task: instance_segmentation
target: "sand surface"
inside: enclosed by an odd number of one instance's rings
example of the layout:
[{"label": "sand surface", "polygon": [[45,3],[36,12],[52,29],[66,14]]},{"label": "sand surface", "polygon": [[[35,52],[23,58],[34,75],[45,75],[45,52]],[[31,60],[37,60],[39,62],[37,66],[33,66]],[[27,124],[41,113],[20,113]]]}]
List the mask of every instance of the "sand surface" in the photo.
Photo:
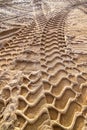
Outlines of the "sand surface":
[{"label": "sand surface", "polygon": [[25,0],[12,0],[6,1],[0,0],[0,130],[87,130],[87,5],[86,0],[65,0],[43,0],[45,1],[37,0],[31,0],[33,1]]}]

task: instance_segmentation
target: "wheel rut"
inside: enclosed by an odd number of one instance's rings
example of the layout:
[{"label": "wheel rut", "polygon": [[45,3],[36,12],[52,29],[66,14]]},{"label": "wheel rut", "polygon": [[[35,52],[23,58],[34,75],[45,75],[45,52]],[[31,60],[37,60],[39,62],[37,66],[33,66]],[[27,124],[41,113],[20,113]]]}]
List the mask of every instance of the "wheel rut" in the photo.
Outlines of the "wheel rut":
[{"label": "wheel rut", "polygon": [[[85,118],[83,115],[84,111],[83,109],[85,101],[82,101],[86,99],[81,95],[84,95],[86,93],[86,89],[84,86],[84,85],[86,82],[86,80],[83,74],[81,74],[81,70],[77,67],[76,61],[75,63],[76,56],[72,55],[71,51],[68,52],[67,49],[68,50],[67,44],[65,41],[65,36],[64,32],[65,22],[68,12],[68,11],[65,12],[57,14],[54,18],[51,18],[44,28],[44,33],[43,31],[42,37],[41,52],[43,53],[42,58],[44,59],[44,63],[42,67],[42,72],[45,71],[46,77],[44,80],[43,72],[42,75],[42,76],[47,103],[47,107],[49,112],[52,128],[54,130],[71,130],[69,129],[74,130],[74,129],[78,130],[77,125],[78,124],[77,122],[82,120],[81,128],[79,129],[82,129],[85,124]],[[85,89],[84,92],[85,90],[84,94],[82,94],[83,92],[84,91],[80,90],[84,88]],[[78,86],[78,88],[77,89],[74,85]],[[81,98],[82,100],[79,99]],[[47,85],[48,83],[48,87]]]}]

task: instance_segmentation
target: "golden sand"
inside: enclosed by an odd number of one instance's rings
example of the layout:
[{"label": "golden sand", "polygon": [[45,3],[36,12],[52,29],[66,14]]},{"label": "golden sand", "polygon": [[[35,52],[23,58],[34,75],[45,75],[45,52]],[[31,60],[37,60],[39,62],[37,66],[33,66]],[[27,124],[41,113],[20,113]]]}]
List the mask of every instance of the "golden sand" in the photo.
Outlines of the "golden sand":
[{"label": "golden sand", "polygon": [[65,1],[53,1],[55,2],[45,0],[44,2],[40,1],[34,1],[30,3],[22,2],[22,4],[18,3],[14,3],[6,2],[0,4],[1,8],[0,10],[1,14],[0,25],[1,25],[0,30],[0,130],[87,130],[87,25],[87,4],[83,1],[67,1],[65,4]]}]

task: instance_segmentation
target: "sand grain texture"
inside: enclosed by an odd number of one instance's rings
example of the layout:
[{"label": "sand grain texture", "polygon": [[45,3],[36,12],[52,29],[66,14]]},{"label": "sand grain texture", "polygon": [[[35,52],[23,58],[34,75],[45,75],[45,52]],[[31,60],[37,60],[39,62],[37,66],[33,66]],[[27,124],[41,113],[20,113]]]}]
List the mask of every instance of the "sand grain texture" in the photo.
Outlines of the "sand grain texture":
[{"label": "sand grain texture", "polygon": [[9,1],[4,2],[0,1],[0,60],[0,130],[87,130],[87,26],[87,4],[86,0],[68,1],[60,1],[56,0],[54,1],[50,0],[40,1],[42,0],[34,1],[15,1],[17,0]]}]

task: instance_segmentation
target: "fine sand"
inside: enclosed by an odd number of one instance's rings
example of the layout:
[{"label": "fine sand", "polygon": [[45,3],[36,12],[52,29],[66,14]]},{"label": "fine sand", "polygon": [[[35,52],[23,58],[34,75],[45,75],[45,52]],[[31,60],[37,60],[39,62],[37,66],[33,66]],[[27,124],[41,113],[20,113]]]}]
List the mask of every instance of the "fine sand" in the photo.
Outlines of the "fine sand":
[{"label": "fine sand", "polygon": [[63,0],[60,1],[56,0],[54,2],[51,0],[44,0],[44,3],[40,0],[35,1],[19,1],[13,0],[13,2],[9,1],[4,2],[0,1],[0,130],[87,130],[87,5],[84,0],[83,1],[77,0],[78,1],[71,0],[73,1],[66,0],[66,2]]}]

